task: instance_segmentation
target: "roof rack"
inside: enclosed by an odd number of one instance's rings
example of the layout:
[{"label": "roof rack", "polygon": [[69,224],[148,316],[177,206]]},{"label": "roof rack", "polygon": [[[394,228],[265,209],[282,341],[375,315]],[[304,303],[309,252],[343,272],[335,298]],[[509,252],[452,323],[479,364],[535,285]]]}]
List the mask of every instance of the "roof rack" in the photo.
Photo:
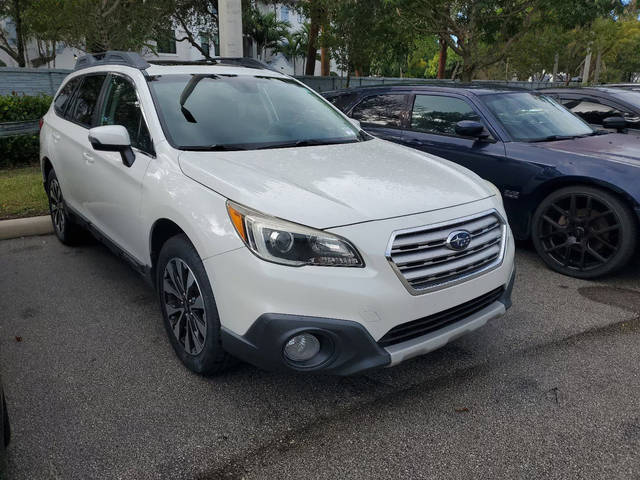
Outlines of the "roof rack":
[{"label": "roof rack", "polygon": [[149,67],[150,65],[145,59],[136,52],[114,51],[108,51],[103,53],[87,54],[77,59],[75,67],[75,70],[100,65],[124,65],[143,70]]},{"label": "roof rack", "polygon": [[275,70],[266,64],[256,59],[243,57],[215,57],[211,59],[191,61],[152,59],[148,60],[144,58],[137,52],[113,51],[108,51],[101,53],[87,54],[77,59],[75,67],[75,70],[101,65],[124,65],[143,70],[149,68],[151,64],[160,65],[229,65],[249,68]]}]

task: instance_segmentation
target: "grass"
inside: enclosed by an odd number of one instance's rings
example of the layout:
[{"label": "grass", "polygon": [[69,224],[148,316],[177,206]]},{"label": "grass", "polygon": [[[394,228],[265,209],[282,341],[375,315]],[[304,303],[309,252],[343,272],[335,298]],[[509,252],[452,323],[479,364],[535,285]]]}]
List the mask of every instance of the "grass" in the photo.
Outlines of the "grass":
[{"label": "grass", "polygon": [[31,166],[29,167],[19,168],[4,170],[0,170],[0,220],[12,218],[17,218],[44,215],[48,214],[48,204],[42,181],[42,175],[39,166]]}]

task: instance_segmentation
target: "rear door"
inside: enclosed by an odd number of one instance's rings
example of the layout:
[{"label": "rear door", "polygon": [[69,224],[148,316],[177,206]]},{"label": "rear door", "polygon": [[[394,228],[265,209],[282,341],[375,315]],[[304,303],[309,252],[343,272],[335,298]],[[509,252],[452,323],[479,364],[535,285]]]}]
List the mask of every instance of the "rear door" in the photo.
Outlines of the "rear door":
[{"label": "rear door", "polygon": [[[505,148],[503,143],[497,139],[495,134],[473,104],[465,97],[449,94],[433,93],[417,93],[413,99],[409,125],[403,136],[402,142],[406,145],[452,161],[464,166],[496,184],[500,184],[500,164],[504,162],[505,154]],[[489,138],[480,140],[473,138],[459,136],[455,131],[456,123],[465,120],[476,121],[485,125]]]},{"label": "rear door", "polygon": [[382,93],[373,93],[362,98],[350,111],[350,116],[360,122],[363,129],[374,136],[390,141],[399,142],[402,140],[403,132],[408,116],[410,95],[406,93],[386,92]]}]

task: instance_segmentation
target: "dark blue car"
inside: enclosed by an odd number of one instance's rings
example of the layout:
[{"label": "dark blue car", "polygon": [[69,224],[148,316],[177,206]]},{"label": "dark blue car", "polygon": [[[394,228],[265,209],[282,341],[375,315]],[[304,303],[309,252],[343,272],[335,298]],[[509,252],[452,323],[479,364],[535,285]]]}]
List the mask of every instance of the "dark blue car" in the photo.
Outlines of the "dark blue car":
[{"label": "dark blue car", "polygon": [[621,134],[595,130],[549,97],[525,90],[504,90],[482,87],[448,87],[399,85],[362,88],[324,93],[327,99],[350,116],[360,121],[363,129],[376,136],[445,158],[465,166],[496,185],[502,193],[512,229],[517,239],[531,238],[538,253],[549,266],[560,273],[581,278],[592,278],[613,272],[625,264],[635,252],[640,216],[640,136],[636,134]]}]

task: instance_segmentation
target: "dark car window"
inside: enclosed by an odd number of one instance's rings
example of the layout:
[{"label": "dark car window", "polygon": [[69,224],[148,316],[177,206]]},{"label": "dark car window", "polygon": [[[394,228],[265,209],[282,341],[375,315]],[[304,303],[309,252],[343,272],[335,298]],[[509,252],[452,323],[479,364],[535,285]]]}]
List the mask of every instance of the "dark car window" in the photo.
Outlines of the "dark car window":
[{"label": "dark car window", "polygon": [[56,113],[60,116],[64,116],[66,110],[77,87],[81,80],[81,77],[76,77],[67,82],[58,94],[55,99],[54,104],[54,109]]},{"label": "dark car window", "polygon": [[526,92],[515,92],[511,93],[499,93],[480,96],[481,101],[485,104],[507,131],[514,141],[524,141],[529,142],[550,140],[565,137],[575,137],[593,135],[595,131],[578,117],[574,115],[550,97]]},{"label": "dark car window", "polygon": [[578,115],[590,124],[602,125],[605,118],[617,116],[624,116],[623,112],[611,106],[587,99],[562,99],[561,101],[563,105],[574,113]]},{"label": "dark car window", "polygon": [[359,95],[356,93],[342,93],[344,94],[332,95],[326,99],[343,112],[357,97]]},{"label": "dark car window", "polygon": [[429,133],[451,135],[456,135],[455,130],[456,123],[463,120],[482,121],[479,116],[466,101],[458,98],[435,95],[416,95],[411,118],[411,129],[417,131]]},{"label": "dark car window", "polygon": [[95,111],[100,93],[106,74],[100,74],[98,75],[89,75],[84,78],[69,114],[69,119],[88,128],[92,126],[93,115]]},{"label": "dark car window", "polygon": [[99,125],[121,125],[125,127],[129,134],[132,146],[148,153],[153,153],[152,141],[146,124],[143,117],[134,85],[126,79],[117,75],[112,75],[107,86],[104,104],[100,117]]},{"label": "dark car window", "polygon": [[407,109],[407,102],[408,96],[401,94],[386,94],[367,97],[354,108],[351,115],[353,118],[358,120],[364,125],[368,125],[394,127],[400,128],[402,125],[402,115]]}]

